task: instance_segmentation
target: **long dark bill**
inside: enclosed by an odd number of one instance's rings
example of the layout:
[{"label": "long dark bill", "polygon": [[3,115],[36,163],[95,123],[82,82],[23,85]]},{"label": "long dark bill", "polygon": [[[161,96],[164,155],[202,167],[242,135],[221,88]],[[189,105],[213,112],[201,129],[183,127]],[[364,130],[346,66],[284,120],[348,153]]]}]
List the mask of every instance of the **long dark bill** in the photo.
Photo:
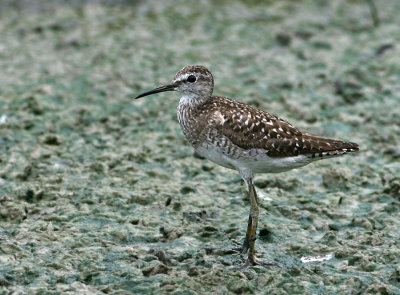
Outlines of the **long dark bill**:
[{"label": "long dark bill", "polygon": [[173,84],[167,84],[169,85],[164,85],[156,88],[152,90],[142,93],[135,97],[135,99],[136,99],[153,94],[168,91],[173,91],[175,89],[175,85]]}]

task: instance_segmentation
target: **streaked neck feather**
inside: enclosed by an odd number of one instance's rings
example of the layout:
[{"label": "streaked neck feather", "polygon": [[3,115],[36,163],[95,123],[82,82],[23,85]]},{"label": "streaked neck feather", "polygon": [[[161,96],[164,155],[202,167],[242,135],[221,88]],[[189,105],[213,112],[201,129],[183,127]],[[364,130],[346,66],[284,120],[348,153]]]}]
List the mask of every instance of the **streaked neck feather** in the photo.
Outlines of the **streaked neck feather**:
[{"label": "streaked neck feather", "polygon": [[202,104],[206,101],[207,101],[207,98],[205,97],[198,96],[197,94],[191,93],[183,93],[181,99],[180,97],[179,105],[184,106],[195,107]]}]

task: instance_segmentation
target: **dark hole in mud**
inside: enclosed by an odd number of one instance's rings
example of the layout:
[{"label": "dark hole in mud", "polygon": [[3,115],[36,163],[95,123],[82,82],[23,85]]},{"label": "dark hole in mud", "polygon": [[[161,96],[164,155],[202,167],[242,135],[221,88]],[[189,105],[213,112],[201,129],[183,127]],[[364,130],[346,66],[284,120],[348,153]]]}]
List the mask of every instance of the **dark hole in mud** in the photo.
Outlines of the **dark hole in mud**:
[{"label": "dark hole in mud", "polygon": [[273,242],[273,235],[272,231],[267,228],[263,227],[265,228],[260,229],[259,234],[260,240],[264,241],[265,242]]},{"label": "dark hole in mud", "polygon": [[191,192],[195,192],[195,189],[191,187],[186,186],[182,188],[181,188],[180,192],[183,194],[187,194]]}]

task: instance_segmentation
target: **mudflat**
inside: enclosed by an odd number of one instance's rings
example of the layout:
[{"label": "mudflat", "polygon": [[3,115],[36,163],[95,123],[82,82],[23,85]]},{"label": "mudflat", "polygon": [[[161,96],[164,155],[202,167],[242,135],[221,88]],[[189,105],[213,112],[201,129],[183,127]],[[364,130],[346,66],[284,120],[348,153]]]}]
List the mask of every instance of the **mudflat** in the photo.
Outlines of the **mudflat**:
[{"label": "mudflat", "polygon": [[[0,294],[145,294],[400,294],[400,107],[400,29],[400,2],[392,0],[375,1],[379,21],[374,23],[373,10],[367,1],[225,1],[214,3],[206,1],[190,4],[186,1],[73,1],[68,5],[61,1],[22,1],[2,1],[0,8]],[[248,218],[249,202],[245,197],[246,190],[238,173],[194,157],[192,149],[185,141],[176,119],[178,93],[167,93],[135,101],[133,97],[143,91],[170,81],[178,69],[191,64],[202,64],[211,70],[215,78],[215,94],[227,96],[275,114],[302,129],[318,135],[360,143],[360,153],[322,161],[286,173],[256,175],[255,184],[260,199],[259,236],[256,245],[257,259],[264,264],[241,271],[234,270],[247,258],[237,251],[243,240]]]}]

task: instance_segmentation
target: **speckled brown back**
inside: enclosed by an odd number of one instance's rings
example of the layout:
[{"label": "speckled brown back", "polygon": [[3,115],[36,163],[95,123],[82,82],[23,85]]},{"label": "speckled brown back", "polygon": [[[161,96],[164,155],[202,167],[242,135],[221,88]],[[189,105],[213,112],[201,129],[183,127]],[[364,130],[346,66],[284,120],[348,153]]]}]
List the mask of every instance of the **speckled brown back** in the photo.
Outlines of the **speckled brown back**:
[{"label": "speckled brown back", "polygon": [[[234,145],[246,150],[251,149],[264,149],[267,155],[273,157],[283,157],[296,156],[302,154],[310,155],[310,157],[319,157],[332,156],[351,152],[358,151],[358,145],[354,143],[318,137],[302,131],[294,127],[289,123],[273,115],[250,106],[225,97],[214,96],[202,105],[196,111],[198,120],[210,121],[209,116],[214,116],[213,125],[208,128],[216,128],[219,135],[227,136]],[[213,140],[218,141],[218,136]]]}]

